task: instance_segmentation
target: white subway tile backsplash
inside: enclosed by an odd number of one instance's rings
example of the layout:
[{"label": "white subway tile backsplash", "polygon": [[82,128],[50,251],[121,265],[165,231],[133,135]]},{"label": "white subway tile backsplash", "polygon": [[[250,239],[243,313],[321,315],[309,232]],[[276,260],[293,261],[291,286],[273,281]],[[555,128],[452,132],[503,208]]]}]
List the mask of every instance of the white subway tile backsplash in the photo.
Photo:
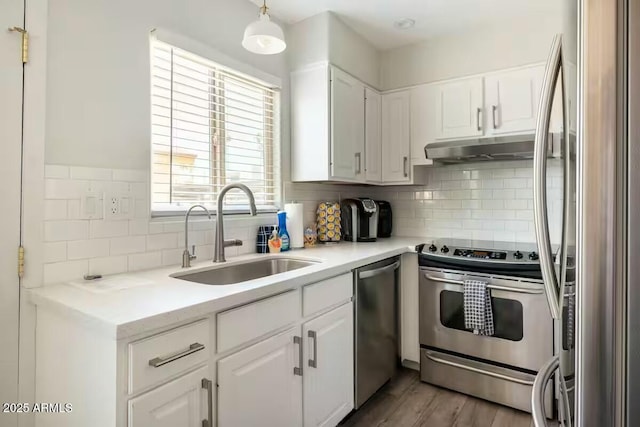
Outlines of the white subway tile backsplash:
[{"label": "white subway tile backsplash", "polygon": [[89,224],[85,221],[45,221],[44,228],[44,236],[45,242],[76,240],[85,239],[89,237]]},{"label": "white subway tile backsplash", "polygon": [[121,255],[145,252],[146,248],[146,236],[143,235],[139,236],[131,236],[111,238],[110,241],[110,255]]},{"label": "white subway tile backsplash", "polygon": [[88,260],[78,260],[76,261],[69,261],[49,263],[44,264],[44,283],[49,284],[68,281],[81,278],[88,272]]},{"label": "white subway tile backsplash", "polygon": [[45,181],[45,199],[79,199],[83,193],[91,190],[91,185],[90,181],[81,181],[66,179],[51,179],[47,178]]},{"label": "white subway tile backsplash", "polygon": [[146,171],[129,169],[113,169],[112,172],[114,181],[137,182],[146,182],[148,179],[148,174]]},{"label": "white subway tile backsplash", "polygon": [[45,200],[44,205],[44,220],[58,220],[67,219],[67,200]]},{"label": "white subway tile backsplash", "polygon": [[129,220],[129,234],[133,236],[144,236],[149,234],[149,220],[147,219],[140,218],[138,219]]},{"label": "white subway tile backsplash", "polygon": [[146,243],[147,245],[147,250],[151,251],[176,248],[178,245],[178,233],[165,233],[161,234],[153,235],[148,235]]},{"label": "white subway tile backsplash", "polygon": [[61,242],[44,242],[44,263],[52,263],[64,261],[67,259],[67,243],[63,241]]},{"label": "white subway tile backsplash", "polygon": [[109,254],[109,239],[87,239],[85,240],[69,241],[67,244],[67,258],[70,260],[84,259],[108,256]]},{"label": "white subway tile backsplash", "polygon": [[[415,200],[405,200],[407,196],[399,196],[404,200],[399,200],[394,196],[408,191],[406,187],[387,187],[376,189],[375,197],[391,201],[394,212],[394,235],[403,236],[447,237],[514,242],[535,242],[533,231],[533,204],[532,161],[509,161],[507,162],[490,162],[432,167],[427,170],[427,185],[410,188]],[[551,206],[559,205],[561,197],[561,178],[560,163],[549,160],[549,194]],[[552,226],[551,233],[553,242],[559,241],[559,232]],[[431,191],[433,199],[425,200],[419,196],[425,191]],[[408,219],[424,219],[424,224],[406,221]]]},{"label": "white subway tile backsplash", "polygon": [[90,220],[90,238],[98,238],[117,237],[124,236],[128,235],[128,221],[119,221],[97,220]]},{"label": "white subway tile backsplash", "polygon": [[93,258],[89,260],[89,274],[97,274],[104,275],[124,273],[128,270],[128,258],[125,256],[111,256],[105,257]]},{"label": "white subway tile backsplash", "polygon": [[133,254],[128,256],[128,264],[129,270],[143,270],[155,268],[162,266],[162,252],[158,251],[159,252],[149,252],[138,254]]},{"label": "white subway tile backsplash", "polygon": [[74,180],[101,180],[108,181],[112,179],[112,170],[103,168],[82,167],[78,166],[70,166],[70,178]]}]

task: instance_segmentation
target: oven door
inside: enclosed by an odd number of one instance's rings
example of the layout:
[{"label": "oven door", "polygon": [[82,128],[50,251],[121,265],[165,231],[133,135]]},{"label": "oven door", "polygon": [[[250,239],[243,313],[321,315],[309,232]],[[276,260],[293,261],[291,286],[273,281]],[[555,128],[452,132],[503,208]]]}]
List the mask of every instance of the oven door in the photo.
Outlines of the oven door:
[{"label": "oven door", "polygon": [[[425,347],[472,357],[485,361],[535,372],[553,355],[553,323],[541,282],[532,280],[479,275],[438,270],[422,267],[420,271],[420,345]],[[464,328],[463,281],[468,279],[485,281],[489,284],[492,303],[495,331],[494,336],[484,336],[476,335]]]}]

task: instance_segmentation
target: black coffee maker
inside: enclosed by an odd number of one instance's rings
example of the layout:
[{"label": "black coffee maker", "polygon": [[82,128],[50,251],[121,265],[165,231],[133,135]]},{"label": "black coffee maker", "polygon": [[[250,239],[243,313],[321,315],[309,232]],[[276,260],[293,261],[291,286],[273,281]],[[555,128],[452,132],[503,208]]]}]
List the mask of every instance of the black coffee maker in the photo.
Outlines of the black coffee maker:
[{"label": "black coffee maker", "polygon": [[391,204],[387,201],[378,200],[376,202],[378,209],[378,226],[377,237],[382,238],[386,238],[391,237],[392,229],[392,213]]},{"label": "black coffee maker", "polygon": [[378,208],[376,202],[368,198],[354,198],[352,199],[344,199],[341,203],[341,221],[343,240],[357,242],[376,242],[378,226]]}]

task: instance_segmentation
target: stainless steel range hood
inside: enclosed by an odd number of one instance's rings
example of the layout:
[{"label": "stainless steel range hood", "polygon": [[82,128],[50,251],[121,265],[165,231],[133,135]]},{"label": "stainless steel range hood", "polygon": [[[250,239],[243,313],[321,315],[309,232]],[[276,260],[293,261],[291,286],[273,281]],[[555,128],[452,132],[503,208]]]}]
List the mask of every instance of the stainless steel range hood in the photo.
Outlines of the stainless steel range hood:
[{"label": "stainless steel range hood", "polygon": [[[447,164],[452,163],[507,160],[532,159],[534,150],[534,133],[511,136],[491,137],[475,139],[455,140],[438,142],[427,144],[424,148],[426,158],[435,162]],[[550,134],[549,157],[553,156],[559,146],[562,134]]]}]

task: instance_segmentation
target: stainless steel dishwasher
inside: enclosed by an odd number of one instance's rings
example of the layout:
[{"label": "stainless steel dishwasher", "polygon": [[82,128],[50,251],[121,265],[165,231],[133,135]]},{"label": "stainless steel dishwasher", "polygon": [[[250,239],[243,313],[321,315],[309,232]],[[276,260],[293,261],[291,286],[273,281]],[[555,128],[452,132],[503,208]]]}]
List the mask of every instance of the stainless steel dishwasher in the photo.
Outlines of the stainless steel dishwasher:
[{"label": "stainless steel dishwasher", "polygon": [[398,318],[397,314],[399,273],[400,262],[399,257],[393,257],[355,270],[355,373],[355,409],[359,408],[363,404],[384,384],[394,375],[398,366]]}]

